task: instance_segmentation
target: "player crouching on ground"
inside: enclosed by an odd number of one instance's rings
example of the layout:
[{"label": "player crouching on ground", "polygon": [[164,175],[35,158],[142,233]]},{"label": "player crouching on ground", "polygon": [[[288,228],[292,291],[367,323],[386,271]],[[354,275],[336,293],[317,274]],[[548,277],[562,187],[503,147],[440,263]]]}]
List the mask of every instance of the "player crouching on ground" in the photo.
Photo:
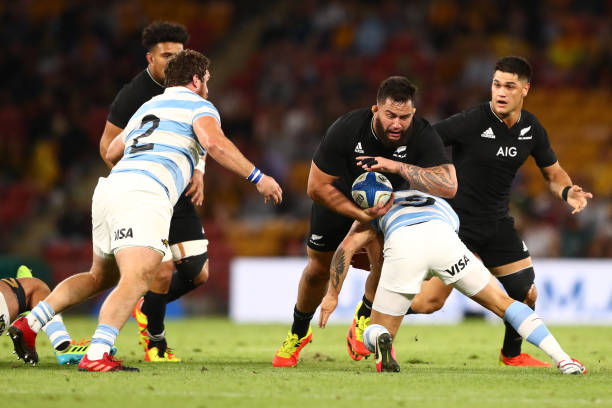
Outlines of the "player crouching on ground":
[{"label": "player crouching on ground", "polygon": [[[6,278],[0,279],[0,336],[5,330],[9,324],[22,315],[26,315],[33,306],[49,295],[50,291],[46,283],[33,276],[31,270],[22,264],[17,271],[16,278]],[[63,322],[62,317],[58,314],[51,319],[42,329],[47,335],[53,347],[56,358],[59,364],[78,364],[89,346],[82,342],[78,344],[70,337]],[[18,356],[24,352],[24,363],[30,363],[34,366],[38,361],[37,352],[29,353],[23,349],[21,352],[14,351]],[[19,338],[19,334],[13,328],[9,328],[7,334],[14,341]],[[15,346],[19,346],[19,342]]]},{"label": "player crouching on ground", "polygon": [[402,320],[414,297],[420,290],[422,282],[431,274],[441,279],[446,285],[450,285],[508,322],[523,337],[549,355],[562,374],[586,374],[586,368],[579,362],[571,358],[561,347],[535,312],[526,305],[514,300],[504,293],[485,267],[457,236],[459,220],[456,214],[445,200],[414,190],[395,192],[392,208],[383,216],[369,224],[355,223],[334,254],[331,269],[330,285],[321,305],[319,326],[323,328],[337,305],[340,291],[354,253],[368,243],[381,235],[384,240],[384,259],[380,279],[374,299],[370,325],[364,333],[364,345],[375,354],[377,371],[387,371],[396,372],[400,370],[392,344]]}]

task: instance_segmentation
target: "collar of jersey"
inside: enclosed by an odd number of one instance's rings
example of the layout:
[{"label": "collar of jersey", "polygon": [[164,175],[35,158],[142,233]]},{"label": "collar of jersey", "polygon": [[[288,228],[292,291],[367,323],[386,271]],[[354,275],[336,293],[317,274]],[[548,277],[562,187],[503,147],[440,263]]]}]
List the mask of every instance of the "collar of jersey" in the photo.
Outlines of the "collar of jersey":
[{"label": "collar of jersey", "polygon": [[[500,122],[506,126],[505,122],[496,114],[492,108],[492,103],[493,102],[489,101],[489,107],[491,112]],[[513,127],[520,122],[522,115],[522,109],[520,113],[519,111],[519,117],[517,121],[513,126]]]},{"label": "collar of jersey", "polygon": [[187,88],[183,86],[175,86],[171,87],[165,88],[164,93],[175,93],[190,94],[197,95],[196,93]]},{"label": "collar of jersey", "polygon": [[371,120],[371,130],[372,134],[376,140],[379,140],[375,132],[373,124],[374,120],[374,115]]},{"label": "collar of jersey", "polygon": [[149,76],[152,81],[163,89],[166,88],[156,80],[155,79],[152,75],[148,67],[145,69]]}]

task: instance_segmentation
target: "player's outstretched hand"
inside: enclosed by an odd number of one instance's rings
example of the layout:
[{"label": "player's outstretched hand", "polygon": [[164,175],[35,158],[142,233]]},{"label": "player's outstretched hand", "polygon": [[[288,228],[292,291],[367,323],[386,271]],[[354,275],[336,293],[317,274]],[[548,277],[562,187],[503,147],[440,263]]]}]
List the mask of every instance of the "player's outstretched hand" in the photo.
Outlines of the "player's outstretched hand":
[{"label": "player's outstretched hand", "polygon": [[204,194],[204,183],[203,172],[196,169],[194,172],[185,192],[186,196],[191,197],[191,202],[195,205],[200,206],[203,204]]},{"label": "player's outstretched hand", "polygon": [[367,156],[356,156],[357,165],[362,167],[365,171],[375,171],[393,173],[398,173],[399,169],[399,162],[394,161],[380,156],[375,157]]},{"label": "player's outstretched hand", "polygon": [[364,212],[369,219],[368,222],[381,216],[385,214],[389,211],[393,204],[394,194],[392,193],[388,201],[384,204],[380,203],[373,207],[364,210]]},{"label": "player's outstretched hand", "polygon": [[593,197],[592,193],[583,191],[581,187],[577,185],[573,185],[568,191],[567,200],[568,204],[573,208],[572,214],[576,214],[582,211],[586,207],[588,202],[587,199],[592,199]]},{"label": "player's outstretched hand", "polygon": [[327,293],[323,299],[320,308],[319,326],[321,329],[325,327],[330,316],[333,312],[337,306],[338,302],[338,297]]},{"label": "player's outstretched hand", "polygon": [[278,183],[271,177],[264,174],[262,178],[256,185],[257,190],[265,199],[265,203],[268,203],[271,198],[275,204],[280,204],[282,201],[282,190]]}]

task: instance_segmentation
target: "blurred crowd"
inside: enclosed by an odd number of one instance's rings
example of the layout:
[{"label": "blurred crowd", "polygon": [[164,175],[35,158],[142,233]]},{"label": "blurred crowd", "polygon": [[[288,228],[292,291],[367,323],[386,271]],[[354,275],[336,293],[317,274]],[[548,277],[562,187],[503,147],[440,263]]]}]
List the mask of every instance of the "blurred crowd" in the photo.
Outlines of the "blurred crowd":
[{"label": "blurred crowd", "polygon": [[305,189],[311,157],[327,127],[342,113],[375,103],[376,87],[389,75],[406,75],[420,87],[416,112],[433,122],[489,98],[491,71],[497,57],[516,53],[530,59],[535,73],[525,108],[539,116],[561,161],[574,180],[596,196],[580,216],[571,216],[566,205],[547,193],[545,183],[533,165],[520,173],[514,190],[512,210],[533,256],[612,257],[612,168],[610,161],[612,126],[610,111],[612,76],[611,2],[591,0],[500,1],[487,0],[341,1],[282,1],[176,0],[168,3],[149,0],[95,1],[57,0],[37,1],[16,0],[0,5],[0,30],[5,46],[0,56],[0,123],[0,254],[12,253],[44,256],[57,242],[81,242],[86,249],[90,238],[90,199],[97,177],[107,174],[97,149],[110,104],[120,87],[146,66],[145,51],[140,44],[140,32],[151,20],[164,19],[184,23],[192,36],[187,46],[212,57],[210,99],[220,110],[224,131],[257,166],[282,182],[285,202],[279,207],[266,206],[251,186],[208,160],[203,224],[226,255],[304,255],[310,205]]}]

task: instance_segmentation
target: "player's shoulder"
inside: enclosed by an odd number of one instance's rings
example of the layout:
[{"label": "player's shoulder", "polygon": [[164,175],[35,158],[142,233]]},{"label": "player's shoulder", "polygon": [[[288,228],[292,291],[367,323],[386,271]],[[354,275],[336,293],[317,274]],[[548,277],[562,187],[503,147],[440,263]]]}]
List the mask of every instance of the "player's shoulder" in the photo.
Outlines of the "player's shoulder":
[{"label": "player's shoulder", "polygon": [[521,113],[520,122],[519,124],[522,132],[526,132],[525,128],[526,129],[531,129],[537,138],[546,136],[546,130],[539,121],[536,115],[522,108]]},{"label": "player's shoulder", "polygon": [[530,125],[542,126],[539,121],[535,114],[532,113],[522,108],[521,113],[521,119],[525,124]]},{"label": "player's shoulder", "polygon": [[371,109],[367,108],[360,108],[362,109],[357,109],[344,114],[335,120],[332,124],[329,129],[331,130],[338,131],[353,130],[358,129],[371,122],[373,115]]}]

